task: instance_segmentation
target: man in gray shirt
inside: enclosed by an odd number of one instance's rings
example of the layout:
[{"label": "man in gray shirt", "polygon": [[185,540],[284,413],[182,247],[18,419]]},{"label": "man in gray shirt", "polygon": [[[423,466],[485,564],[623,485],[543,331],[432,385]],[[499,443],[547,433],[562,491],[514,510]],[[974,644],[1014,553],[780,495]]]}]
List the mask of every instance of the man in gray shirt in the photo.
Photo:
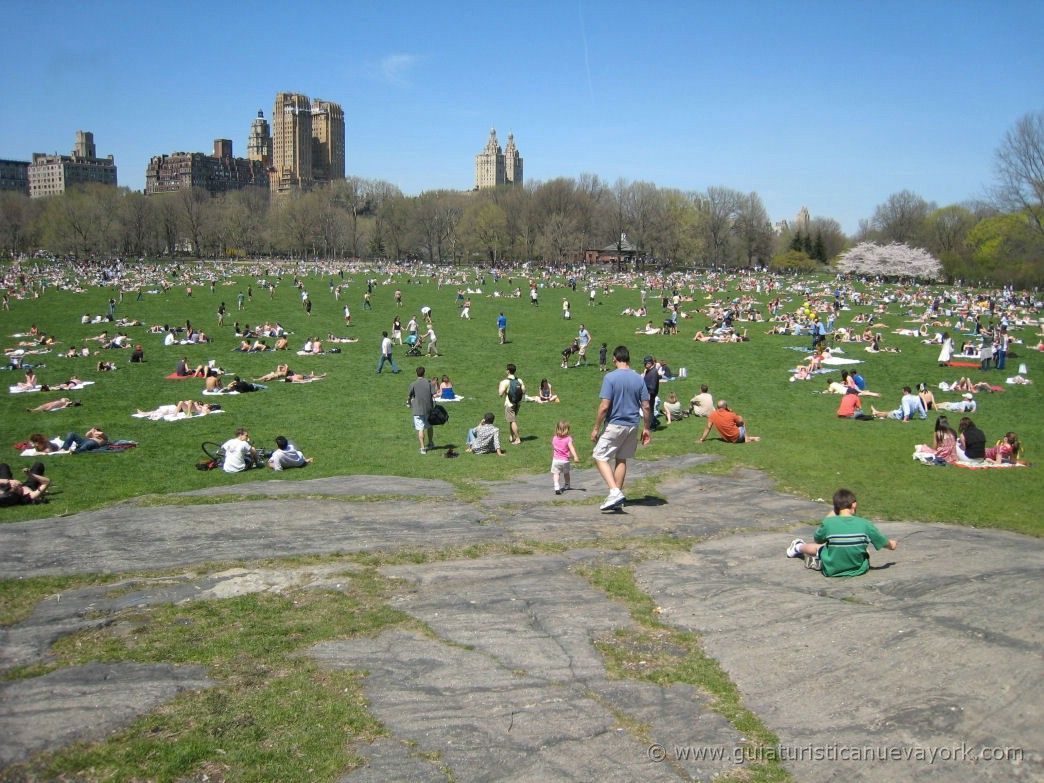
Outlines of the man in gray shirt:
[{"label": "man in gray shirt", "polygon": [[416,369],[417,379],[410,385],[407,401],[411,409],[414,425],[419,441],[421,454],[426,454],[428,449],[433,448],[433,428],[428,420],[434,405],[431,384],[425,377],[425,367],[419,365]]}]

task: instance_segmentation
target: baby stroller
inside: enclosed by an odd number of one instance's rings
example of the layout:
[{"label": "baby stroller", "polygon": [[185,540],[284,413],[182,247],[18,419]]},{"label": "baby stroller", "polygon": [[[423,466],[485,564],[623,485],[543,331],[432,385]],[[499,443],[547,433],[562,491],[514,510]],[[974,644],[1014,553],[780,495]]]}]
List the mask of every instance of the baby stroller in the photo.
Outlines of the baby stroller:
[{"label": "baby stroller", "polygon": [[407,347],[406,356],[422,356],[422,353],[420,345],[420,340],[417,334],[410,334],[405,337],[404,343]]}]

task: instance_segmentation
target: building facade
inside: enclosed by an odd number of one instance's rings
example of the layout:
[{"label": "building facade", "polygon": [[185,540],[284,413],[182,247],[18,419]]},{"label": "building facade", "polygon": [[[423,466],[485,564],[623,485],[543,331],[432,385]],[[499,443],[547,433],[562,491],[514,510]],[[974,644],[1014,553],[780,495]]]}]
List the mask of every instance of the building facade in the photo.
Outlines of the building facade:
[{"label": "building facade", "polygon": [[523,161],[514,142],[513,134],[509,134],[507,148],[503,151],[498,141],[495,129],[491,129],[485,148],[475,157],[475,189],[494,188],[501,185],[510,184],[523,185]]},{"label": "building facade", "polygon": [[26,161],[0,160],[0,191],[14,191],[28,196],[30,192],[28,173],[30,162]]},{"label": "building facade", "polygon": [[171,192],[199,187],[207,191],[212,195],[253,186],[267,189],[269,184],[267,167],[263,162],[233,157],[232,140],[215,139],[213,155],[180,152],[152,157],[146,169],[146,194]]},{"label": "building facade", "polygon": [[345,127],[343,109],[337,104],[316,98],[312,107],[312,153],[313,179],[318,183],[327,183],[337,179],[345,179]]},{"label": "building facade", "polygon": [[273,114],[271,189],[278,194],[284,194],[345,178],[345,127],[343,111],[339,104],[319,99],[312,102],[307,96],[294,93],[277,93]]},{"label": "building facade", "polygon": [[247,145],[247,159],[261,163],[267,168],[272,164],[272,137],[269,123],[264,117],[263,111],[259,110],[256,117],[252,123]]},{"label": "building facade", "polygon": [[29,194],[31,198],[38,198],[61,194],[73,186],[93,183],[117,186],[117,169],[112,154],[103,159],[97,157],[93,133],[77,130],[75,147],[70,156],[64,156],[56,154],[34,153],[28,168]]}]

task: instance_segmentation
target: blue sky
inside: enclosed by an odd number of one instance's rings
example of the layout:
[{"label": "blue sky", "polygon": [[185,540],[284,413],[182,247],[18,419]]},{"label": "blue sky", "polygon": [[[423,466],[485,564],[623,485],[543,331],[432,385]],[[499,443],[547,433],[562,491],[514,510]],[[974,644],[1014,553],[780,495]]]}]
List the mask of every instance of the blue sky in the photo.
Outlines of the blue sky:
[{"label": "blue sky", "polygon": [[411,195],[432,188],[471,188],[474,158],[494,125],[503,144],[513,131],[530,181],[589,173],[693,191],[719,185],[760,194],[773,220],[792,217],[805,204],[814,216],[834,217],[850,232],[892,193],[908,188],[941,205],[982,197],[992,181],[993,154],[1006,130],[1026,112],[1044,110],[1044,1],[991,2],[656,2],[364,2],[61,2],[0,0],[5,32],[1,58],[0,158],[28,160],[33,152],[70,152],[76,129],[93,130],[99,154],[116,156],[120,184],[141,190],[149,156],[176,151],[211,151],[214,137],[232,138],[237,155],[245,155],[249,125],[259,108],[270,118],[275,92],[292,91],[339,102],[346,112],[348,174],[389,180]]}]

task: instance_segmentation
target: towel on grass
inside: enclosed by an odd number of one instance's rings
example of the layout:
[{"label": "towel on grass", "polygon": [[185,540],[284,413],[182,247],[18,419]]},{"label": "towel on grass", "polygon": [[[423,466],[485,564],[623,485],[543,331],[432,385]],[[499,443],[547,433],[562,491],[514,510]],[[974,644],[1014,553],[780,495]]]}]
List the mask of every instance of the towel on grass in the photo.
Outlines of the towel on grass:
[{"label": "towel on grass", "polygon": [[191,418],[197,418],[212,414],[224,413],[224,410],[215,410],[208,412],[201,412],[196,414],[190,415],[183,411],[179,412],[165,413],[158,413],[155,411],[135,413],[131,417],[146,419],[154,421],[162,420],[171,422]]},{"label": "towel on grass", "polygon": [[[68,387],[67,389],[54,387],[49,387],[48,391],[69,391],[82,390],[88,385],[93,385],[95,381],[84,381],[78,384]],[[39,385],[30,388],[26,388],[15,386],[10,386],[9,391],[13,394],[42,391],[44,385]]]},{"label": "towel on grass", "polygon": [[862,363],[861,360],[832,356],[824,357],[821,361],[822,364],[835,365],[848,365]]}]

